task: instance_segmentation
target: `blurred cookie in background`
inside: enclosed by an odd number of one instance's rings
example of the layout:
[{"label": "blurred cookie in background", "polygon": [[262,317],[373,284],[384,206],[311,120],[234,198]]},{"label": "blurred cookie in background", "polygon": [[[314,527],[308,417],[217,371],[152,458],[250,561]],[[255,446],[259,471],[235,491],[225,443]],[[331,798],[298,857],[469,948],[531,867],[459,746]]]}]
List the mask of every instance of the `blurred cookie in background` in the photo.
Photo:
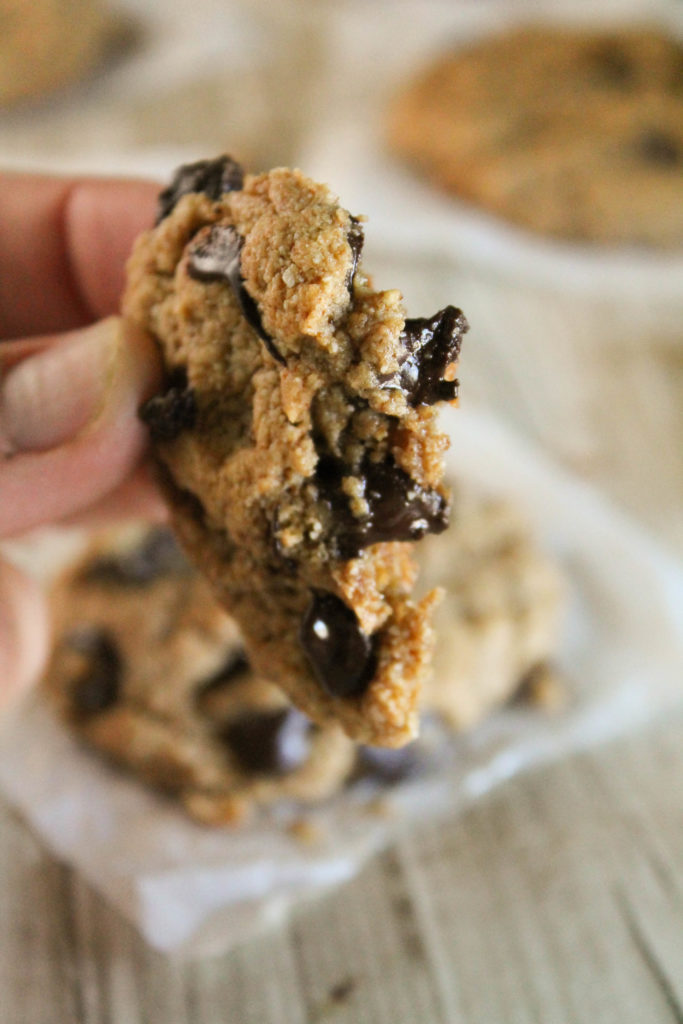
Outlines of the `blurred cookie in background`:
[{"label": "blurred cookie in background", "polygon": [[443,535],[426,538],[418,552],[423,587],[443,587],[444,597],[435,614],[434,625],[437,635],[433,675],[424,688],[423,705],[439,712],[457,731],[473,727],[494,709],[519,694],[550,708],[561,698],[552,665],[560,641],[564,603],[564,584],[558,565],[540,547],[516,506],[506,499],[484,497],[456,487],[450,529]]},{"label": "blurred cookie in background", "polygon": [[442,55],[396,95],[389,113],[388,137],[391,150],[443,189],[533,231],[566,239],[670,248],[683,244],[683,48],[680,42],[653,28],[628,28],[608,31],[547,26],[516,28]]},{"label": "blurred cookie in background", "polygon": [[66,722],[86,741],[154,787],[178,796],[192,816],[213,825],[240,821],[255,805],[268,804],[281,797],[307,802],[328,796],[347,776],[355,759],[353,745],[337,727],[319,728],[290,706],[278,689],[251,673],[236,624],[216,603],[207,583],[186,561],[169,529],[139,526],[98,534],[83,557],[57,581],[52,593],[55,644],[45,683]]},{"label": "blurred cookie in background", "polygon": [[0,105],[6,105],[47,94],[78,79],[90,70],[102,54],[110,26],[109,19],[100,0],[0,0]]}]

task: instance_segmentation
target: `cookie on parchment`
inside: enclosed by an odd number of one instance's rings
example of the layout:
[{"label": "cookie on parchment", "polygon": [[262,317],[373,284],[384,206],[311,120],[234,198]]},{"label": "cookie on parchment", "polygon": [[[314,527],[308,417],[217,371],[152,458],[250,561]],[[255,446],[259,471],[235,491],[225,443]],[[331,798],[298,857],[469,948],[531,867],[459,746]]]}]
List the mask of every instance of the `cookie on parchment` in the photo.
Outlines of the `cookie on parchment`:
[{"label": "cookie on parchment", "polygon": [[683,45],[659,30],[637,27],[607,30],[546,25],[512,29],[445,54],[423,71],[396,96],[389,113],[388,140],[393,151],[439,186],[517,224],[543,234],[598,243],[629,243],[672,248],[683,244]]},{"label": "cookie on parchment", "polygon": [[254,671],[278,684],[297,706],[321,725],[336,722],[357,742],[397,748],[416,736],[419,688],[428,669],[432,640],[429,618],[435,598],[431,593],[418,604],[411,600],[415,572],[410,542],[447,527],[448,499],[442,480],[446,437],[436,425],[437,405],[456,398],[455,368],[466,323],[461,311],[450,305],[427,319],[406,319],[398,290],[376,292],[360,266],[363,228],[326,187],[286,168],[251,177],[227,156],[181,168],[160,198],[158,224],[139,238],[130,260],[123,312],[158,339],[167,373],[166,389],[144,406],[176,530],[191,558],[210,579],[218,597],[239,623]]},{"label": "cookie on parchment", "polygon": [[552,665],[557,646],[562,590],[555,564],[537,548],[525,524],[507,502],[476,497],[456,490],[453,530],[424,544],[421,557],[428,585],[442,584],[447,590],[437,618],[436,674],[423,691],[422,712],[432,725],[426,736],[398,750],[355,746],[337,725],[317,726],[290,705],[280,690],[252,673],[236,624],[217,604],[205,579],[187,562],[167,528],[136,526],[96,534],[83,556],[62,575],[53,588],[54,647],[44,686],[67,724],[86,742],[154,787],[178,797],[192,817],[212,825],[238,824],[259,807],[290,801],[304,806],[330,797],[360,776],[388,786],[431,765],[438,771],[439,752],[450,733],[470,727],[517,693],[526,680]]},{"label": "cookie on parchment", "polygon": [[427,538],[419,550],[420,576],[426,587],[443,587],[444,597],[434,616],[437,636],[433,675],[424,687],[424,706],[437,711],[457,730],[470,728],[526,687],[527,681],[536,680],[551,684],[563,617],[565,588],[557,563],[541,549],[516,506],[508,500],[483,496],[457,487],[454,492],[451,528],[446,536]]},{"label": "cookie on parchment", "polygon": [[286,799],[306,803],[330,796],[348,776],[357,759],[353,744],[337,726],[318,727],[289,705],[280,690],[256,676],[250,669],[236,623],[217,604],[207,582],[187,561],[169,530],[141,525],[100,534],[80,560],[60,577],[52,592],[55,642],[44,685],[64,718],[81,737],[119,764],[126,765],[146,783],[179,797],[192,816],[211,824],[234,824],[255,807]]}]

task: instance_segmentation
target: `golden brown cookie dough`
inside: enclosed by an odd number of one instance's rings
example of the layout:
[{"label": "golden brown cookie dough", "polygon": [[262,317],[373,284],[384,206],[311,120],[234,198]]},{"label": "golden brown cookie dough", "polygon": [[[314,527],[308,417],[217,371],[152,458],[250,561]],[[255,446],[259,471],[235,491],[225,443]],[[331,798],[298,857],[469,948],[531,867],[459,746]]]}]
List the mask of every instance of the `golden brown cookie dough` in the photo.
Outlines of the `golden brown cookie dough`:
[{"label": "golden brown cookie dough", "polygon": [[515,223],[547,235],[605,243],[631,243],[662,247],[680,246],[683,241],[683,48],[680,42],[655,29],[628,28],[605,31],[549,26],[517,28],[443,55],[400,92],[390,109],[388,135],[392,150],[440,186]]},{"label": "golden brown cookie dough", "polygon": [[411,599],[415,573],[410,542],[447,527],[448,499],[441,482],[447,437],[436,427],[436,406],[457,396],[455,369],[466,321],[452,305],[428,319],[406,319],[398,291],[375,292],[360,265],[363,229],[327,188],[288,168],[250,177],[228,157],[183,167],[160,197],[158,224],[139,238],[129,263],[124,312],[158,339],[167,372],[166,389],[142,409],[155,446],[176,529],[192,559],[210,579],[218,598],[239,622],[254,671],[278,684],[297,706],[322,726],[337,721],[356,742],[396,747],[416,736],[418,691],[428,668],[432,639],[429,617],[436,596],[429,594],[416,605]]}]

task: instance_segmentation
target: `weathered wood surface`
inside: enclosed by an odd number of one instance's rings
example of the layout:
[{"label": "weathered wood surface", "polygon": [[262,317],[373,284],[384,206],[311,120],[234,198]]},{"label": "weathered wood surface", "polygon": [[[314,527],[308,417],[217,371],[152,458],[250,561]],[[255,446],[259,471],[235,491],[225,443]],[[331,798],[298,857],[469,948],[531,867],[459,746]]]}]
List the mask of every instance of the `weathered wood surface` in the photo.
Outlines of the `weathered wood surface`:
[{"label": "weathered wood surface", "polygon": [[53,861],[8,809],[0,808],[0,1019],[3,1024],[106,1024],[213,1024],[220,1021],[261,1024],[441,1022],[445,1024],[674,1024],[683,1020],[683,779],[681,770],[682,718],[637,738],[563,762],[510,783],[459,819],[409,836],[366,868],[357,880],[322,901],[296,911],[288,925],[224,957],[183,965],[152,952],[131,928],[73,873]]}]

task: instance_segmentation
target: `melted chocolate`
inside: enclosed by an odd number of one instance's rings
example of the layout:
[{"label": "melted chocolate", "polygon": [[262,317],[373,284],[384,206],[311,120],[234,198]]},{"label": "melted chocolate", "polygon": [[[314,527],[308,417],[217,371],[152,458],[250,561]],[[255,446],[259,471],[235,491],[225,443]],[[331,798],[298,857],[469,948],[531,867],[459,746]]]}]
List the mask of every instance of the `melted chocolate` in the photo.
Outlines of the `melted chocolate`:
[{"label": "melted chocolate", "polygon": [[164,393],[154,396],[144,403],[139,412],[139,416],[148,427],[153,441],[173,441],[184,431],[195,426],[197,415],[197,407],[194,389],[188,386],[187,376],[184,370],[178,368],[169,376],[167,389]]},{"label": "melted chocolate", "polygon": [[86,627],[72,631],[65,638],[63,643],[85,657],[87,663],[83,671],[71,684],[71,695],[76,711],[85,716],[90,716],[106,710],[117,701],[121,684],[122,666],[120,655],[113,639],[106,631],[93,627]]},{"label": "melted chocolate", "polygon": [[647,162],[663,168],[672,168],[678,166],[681,161],[681,149],[676,139],[664,132],[656,129],[643,132],[637,141],[636,147],[639,156]]},{"label": "melted chocolate", "polygon": [[130,550],[96,559],[87,567],[81,576],[82,582],[119,586],[145,586],[165,576],[182,574],[189,572],[189,566],[171,531],[164,527],[157,527],[149,530],[141,544]]},{"label": "melted chocolate", "polygon": [[228,725],[221,734],[244,770],[260,774],[277,775],[287,774],[298,768],[307,757],[310,747],[311,722],[294,708],[280,711],[245,714]]},{"label": "melted chocolate", "polygon": [[334,697],[345,697],[358,696],[366,690],[376,670],[376,658],[373,639],[362,631],[355,613],[338,597],[332,593],[324,591],[314,591],[312,599],[302,621],[300,632],[300,641],[316,678],[323,690]]},{"label": "melted chocolate", "polygon": [[468,331],[469,326],[461,310],[450,305],[429,318],[407,319],[400,339],[405,353],[397,380],[394,376],[387,383],[391,386],[399,386],[406,394],[412,405],[429,405],[441,401],[449,401],[458,396],[458,380],[446,381],[444,375],[448,367],[458,359],[463,335]]},{"label": "melted chocolate", "polygon": [[256,302],[246,289],[241,273],[240,259],[243,240],[235,229],[230,225],[216,224],[210,228],[208,234],[194,245],[190,252],[188,263],[188,273],[197,280],[208,282],[219,281],[228,283],[236,296],[245,319],[261,338],[272,356],[281,363],[285,362],[268,333],[264,329]]},{"label": "melted chocolate", "polygon": [[350,291],[353,287],[354,280],[364,243],[364,234],[363,229],[359,220],[352,216],[351,223],[348,234],[348,242],[352,252],[353,262],[348,278],[348,287]]},{"label": "melted chocolate", "polygon": [[229,156],[226,155],[213,160],[204,160],[179,167],[176,171],[169,186],[159,194],[156,224],[158,224],[170,214],[182,196],[192,193],[204,193],[213,201],[219,200],[223,194],[233,191],[241,190],[243,186],[243,168]]},{"label": "melted chocolate", "polygon": [[440,492],[420,486],[391,459],[380,463],[373,463],[366,459],[360,470],[352,475],[364,477],[365,483],[364,496],[370,511],[364,518],[355,518],[350,511],[347,497],[341,489],[342,477],[353,473],[342,461],[331,456],[321,456],[315,476],[320,496],[330,504],[335,517],[335,534],[341,558],[353,558],[364,548],[376,543],[390,541],[414,541],[429,533],[440,533],[447,528],[449,511],[447,500]]}]

